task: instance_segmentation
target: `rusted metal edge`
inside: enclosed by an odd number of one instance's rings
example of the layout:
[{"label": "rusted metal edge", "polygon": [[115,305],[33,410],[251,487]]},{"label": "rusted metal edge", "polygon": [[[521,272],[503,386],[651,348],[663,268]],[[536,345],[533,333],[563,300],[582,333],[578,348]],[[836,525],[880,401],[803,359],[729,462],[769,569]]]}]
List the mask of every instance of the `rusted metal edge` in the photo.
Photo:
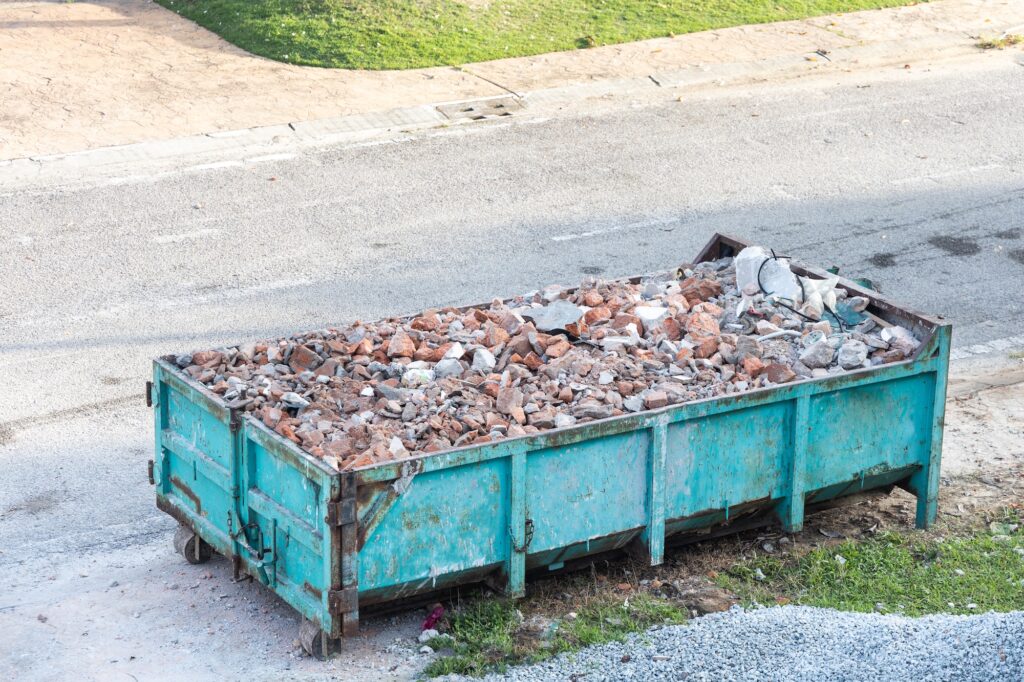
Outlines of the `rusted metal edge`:
[{"label": "rusted metal edge", "polygon": [[[347,637],[357,634],[359,622],[358,557],[359,546],[357,537],[359,526],[357,507],[358,484],[355,474],[346,472],[331,479],[332,483],[332,499],[328,507],[328,524],[331,540],[331,590],[328,595],[328,608],[332,617],[331,635],[335,637],[342,635]],[[332,517],[331,508],[335,510]],[[329,524],[333,520],[338,523]]]}]

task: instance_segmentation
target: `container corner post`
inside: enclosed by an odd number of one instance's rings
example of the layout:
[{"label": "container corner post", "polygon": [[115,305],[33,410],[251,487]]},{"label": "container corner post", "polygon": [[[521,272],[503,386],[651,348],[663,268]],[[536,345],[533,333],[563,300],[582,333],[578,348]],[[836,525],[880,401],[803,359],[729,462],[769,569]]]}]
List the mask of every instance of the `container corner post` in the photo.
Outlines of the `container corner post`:
[{"label": "container corner post", "polygon": [[930,433],[930,447],[921,468],[910,477],[909,486],[917,498],[915,526],[920,529],[926,529],[936,521],[937,513],[941,466],[941,461],[948,376],[948,371],[952,332],[951,325],[945,324],[938,327],[935,332],[938,353],[935,358],[934,385],[934,395]]}]

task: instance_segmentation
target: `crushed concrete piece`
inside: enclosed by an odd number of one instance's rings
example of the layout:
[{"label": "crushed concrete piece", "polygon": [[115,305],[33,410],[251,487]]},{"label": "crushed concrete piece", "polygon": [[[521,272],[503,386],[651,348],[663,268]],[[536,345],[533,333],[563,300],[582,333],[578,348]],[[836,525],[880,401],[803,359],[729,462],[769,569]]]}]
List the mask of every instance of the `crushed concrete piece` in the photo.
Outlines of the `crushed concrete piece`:
[{"label": "crushed concrete piece", "polygon": [[843,368],[849,370],[856,369],[862,367],[867,358],[869,350],[867,344],[855,339],[849,339],[840,348],[838,358],[839,365]]},{"label": "crushed concrete piece", "polygon": [[585,312],[579,307],[566,299],[558,299],[543,307],[526,309],[519,311],[523,318],[532,320],[537,330],[544,331],[563,330],[579,321]]},{"label": "crushed concrete piece", "polygon": [[472,370],[480,372],[488,372],[494,369],[496,362],[494,355],[486,349],[480,348],[475,351],[472,366]]},{"label": "crushed concrete piece", "polygon": [[800,361],[808,367],[813,369],[826,367],[831,364],[835,350],[831,346],[825,339],[809,345],[799,356]]}]

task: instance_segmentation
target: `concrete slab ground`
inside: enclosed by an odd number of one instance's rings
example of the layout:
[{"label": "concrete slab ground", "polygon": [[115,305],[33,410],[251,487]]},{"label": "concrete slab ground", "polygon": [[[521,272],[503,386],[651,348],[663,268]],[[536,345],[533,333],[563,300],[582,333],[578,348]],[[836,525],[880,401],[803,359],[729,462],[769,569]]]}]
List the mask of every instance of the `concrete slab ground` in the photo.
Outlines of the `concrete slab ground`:
[{"label": "concrete slab ground", "polygon": [[971,47],[979,35],[996,36],[1024,24],[1024,3],[1014,0],[943,0],[915,6],[719,30],[593,49],[495,61],[458,68],[447,67],[402,71],[350,71],[291,66],[251,55],[147,0],[95,0],[88,2],[5,2],[0,5],[0,160],[66,153],[191,135],[302,122],[508,94],[647,77],[676,85],[719,64],[761,64],[767,72],[789,58],[827,65],[828,57],[814,54],[880,44],[909,53]]}]

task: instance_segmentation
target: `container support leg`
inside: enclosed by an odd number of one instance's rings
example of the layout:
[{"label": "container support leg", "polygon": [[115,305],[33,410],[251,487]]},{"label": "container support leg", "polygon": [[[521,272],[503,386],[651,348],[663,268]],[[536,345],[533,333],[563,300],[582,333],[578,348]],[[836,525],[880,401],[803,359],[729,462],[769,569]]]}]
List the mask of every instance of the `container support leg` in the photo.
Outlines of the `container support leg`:
[{"label": "container support leg", "polygon": [[805,481],[809,426],[809,396],[803,395],[796,399],[794,419],[793,453],[791,459],[788,479],[789,483],[788,495],[779,504],[779,515],[783,528],[787,532],[798,532],[802,530],[804,517]]},{"label": "container support leg", "polygon": [[640,541],[643,558],[653,566],[662,564],[664,557],[665,527],[665,473],[668,425],[664,422],[659,422],[652,428],[651,443],[648,454],[647,481],[647,525],[641,533]]}]

